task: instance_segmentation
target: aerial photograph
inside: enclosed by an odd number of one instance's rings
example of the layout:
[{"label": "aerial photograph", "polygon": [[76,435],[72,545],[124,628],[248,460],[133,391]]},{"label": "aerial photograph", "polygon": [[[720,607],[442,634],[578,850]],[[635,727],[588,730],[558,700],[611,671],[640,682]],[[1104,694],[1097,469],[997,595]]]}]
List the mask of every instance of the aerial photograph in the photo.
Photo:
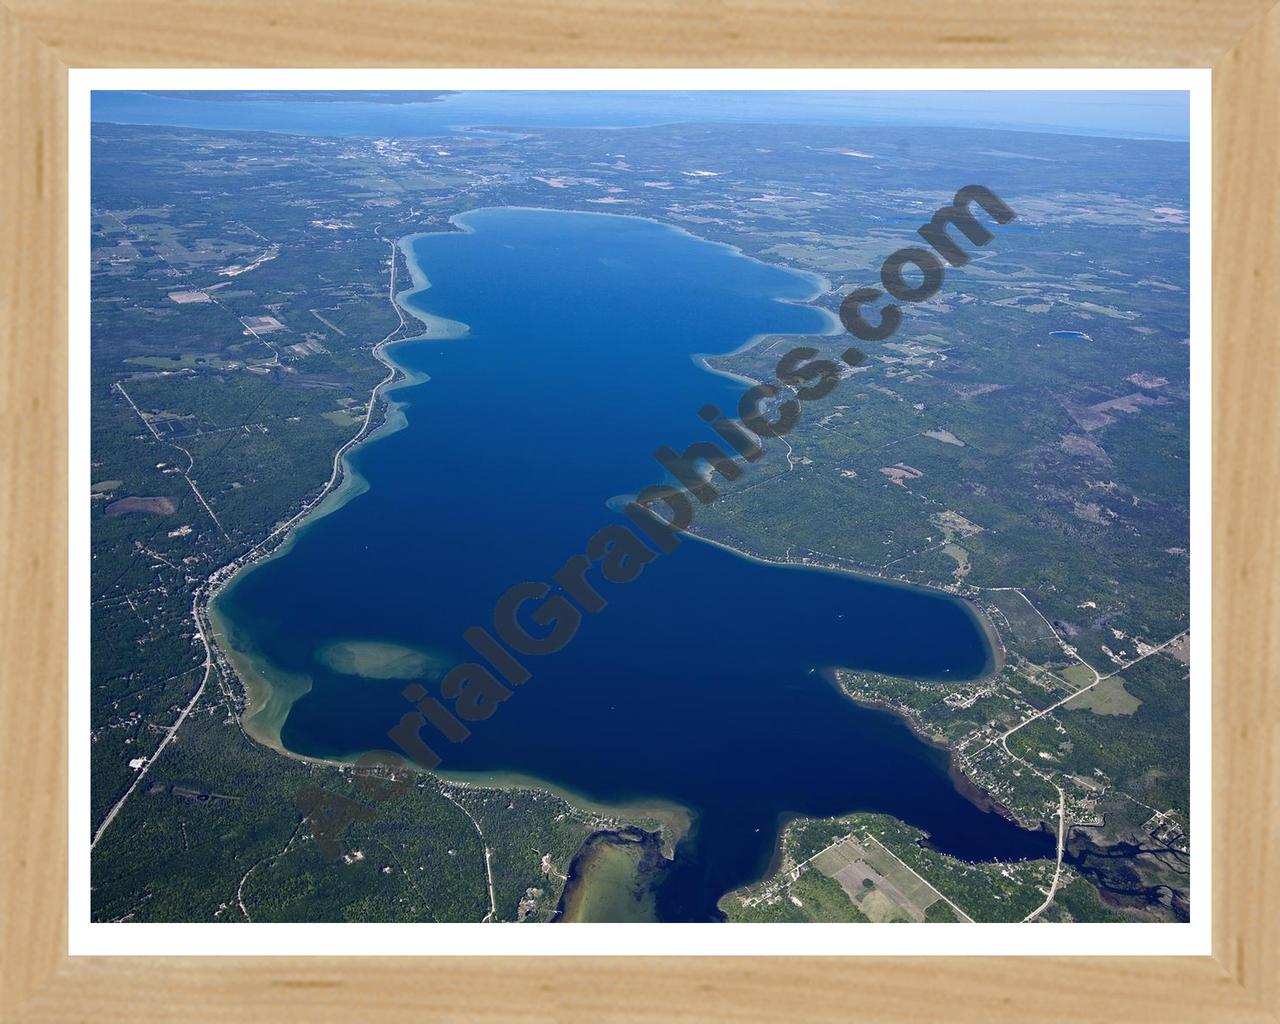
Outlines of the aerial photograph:
[{"label": "aerial photograph", "polygon": [[1189,923],[1191,900],[1191,186],[1187,92],[424,91],[94,91],[90,127],[90,337],[89,460],[73,489],[89,507],[90,673],[76,684],[89,707],[89,904],[93,923]]}]

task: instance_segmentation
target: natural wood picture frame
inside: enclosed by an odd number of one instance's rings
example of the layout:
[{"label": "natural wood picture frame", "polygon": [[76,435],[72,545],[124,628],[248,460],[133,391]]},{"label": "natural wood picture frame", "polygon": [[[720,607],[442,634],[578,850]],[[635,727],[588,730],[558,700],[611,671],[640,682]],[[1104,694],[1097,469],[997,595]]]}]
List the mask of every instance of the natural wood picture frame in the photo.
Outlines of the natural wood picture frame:
[{"label": "natural wood picture frame", "polygon": [[[255,1020],[775,1020],[1280,1020],[1280,859],[1280,704],[1271,682],[1280,667],[1274,623],[1280,592],[1274,482],[1280,475],[1280,356],[1269,343],[1280,318],[1280,293],[1269,280],[1280,254],[1280,12],[1269,0],[1169,1],[1127,4],[1077,0],[1061,5],[897,3],[652,4],[635,10],[564,0],[537,9],[487,2],[275,4],[10,0],[0,8],[5,156],[2,190],[6,264],[0,291],[3,431],[0,435],[0,653],[4,694],[0,733],[0,1011],[5,1021],[250,1019]],[[67,346],[67,71],[72,67],[283,66],[697,66],[1210,67],[1214,68],[1214,573],[1213,956],[1197,958],[695,959],[70,958],[67,954]]]}]

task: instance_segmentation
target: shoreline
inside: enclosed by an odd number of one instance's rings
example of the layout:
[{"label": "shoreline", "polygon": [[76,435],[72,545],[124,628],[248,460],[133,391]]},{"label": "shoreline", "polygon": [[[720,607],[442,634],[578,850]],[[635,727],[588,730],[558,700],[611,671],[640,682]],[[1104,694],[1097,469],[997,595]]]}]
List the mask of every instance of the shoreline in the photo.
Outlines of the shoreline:
[{"label": "shoreline", "polygon": [[[456,340],[469,334],[469,325],[415,310],[408,300],[432,287],[413,251],[413,243],[424,236],[452,233],[447,230],[408,234],[388,243],[393,251],[388,296],[401,322],[392,333],[372,347],[371,354],[387,368],[387,375],[372,388],[362,428],[335,452],[331,478],[313,499],[244,555],[215,572],[207,582],[201,610],[212,626],[206,634],[215,660],[238,678],[247,702],[239,721],[248,738],[299,762],[349,769],[362,753],[342,758],[313,758],[291,751],[281,742],[280,731],[294,702],[310,690],[310,684],[275,682],[253,662],[253,653],[236,648],[230,641],[227,620],[217,613],[217,604],[244,574],[260,564],[287,553],[303,529],[365,491],[370,486],[349,459],[363,445],[405,428],[408,420],[393,396],[396,390],[430,380],[427,375],[413,373],[396,362],[390,350],[403,342]],[[664,856],[671,857],[698,817],[695,811],[669,801],[639,799],[615,804],[593,800],[566,787],[521,774],[432,772],[406,761],[415,772],[434,776],[440,785],[493,790],[521,790],[550,794],[582,812],[602,815],[623,824],[648,821],[661,825]],[[709,245],[722,247],[745,259],[810,280],[814,291],[802,298],[779,298],[774,301],[809,306],[827,317],[829,330],[819,334],[780,335],[771,333],[754,335],[733,351],[719,354],[693,353],[689,357],[706,372],[754,386],[758,380],[712,366],[708,361],[746,352],[772,337],[816,337],[836,335],[841,324],[832,312],[812,304],[831,290],[830,280],[817,273],[766,263],[731,244],[703,238],[683,227],[636,215],[522,206],[490,206],[464,211],[450,216],[447,223],[458,232],[475,233],[465,218],[487,210],[535,210],[542,213],[616,217],[647,221]],[[846,574],[887,585],[930,591],[962,603],[987,640],[988,664],[977,679],[997,674],[1004,665],[1004,648],[998,632],[974,599],[944,588],[834,564],[772,558],[691,532],[686,536],[763,564]],[[973,790],[989,801],[990,797],[955,767],[954,752],[945,746],[952,761],[952,778],[966,797]],[[411,287],[396,289],[396,255],[404,259]],[[411,337],[395,337],[410,326],[405,314],[419,322],[425,330]],[[385,397],[387,403],[382,420],[375,425],[375,413]],[[935,747],[937,742],[920,734],[908,720],[912,733]]]},{"label": "shoreline", "polygon": [[[209,580],[200,611],[210,622],[205,635],[213,641],[214,657],[230,667],[245,693],[246,707],[240,715],[241,728],[251,740],[297,762],[349,770],[366,751],[342,757],[313,757],[290,750],[283,742],[279,733],[293,703],[311,688],[274,681],[253,662],[253,654],[230,643],[228,622],[217,610],[218,599],[228,593],[243,574],[272,559],[287,554],[302,530],[368,489],[368,483],[348,459],[361,446],[392,434],[408,425],[400,403],[390,396],[398,389],[430,380],[396,362],[389,349],[408,342],[457,340],[469,334],[469,325],[417,311],[405,301],[431,287],[430,279],[414,257],[413,242],[425,236],[449,231],[410,233],[391,243],[393,250],[390,296],[401,322],[393,333],[373,346],[370,353],[387,367],[387,375],[372,388],[364,422],[360,430],[334,453],[334,471],[326,485],[301,510],[238,559],[217,571]],[[636,821],[657,823],[661,829],[664,855],[670,857],[696,820],[695,811],[670,801],[639,799],[617,803],[596,800],[561,785],[519,774],[430,771],[405,760],[415,773],[432,776],[442,785],[498,791],[542,792],[560,799],[578,811],[610,818],[625,827]],[[395,290],[395,254],[402,256],[410,277],[411,287]],[[406,312],[423,324],[424,332],[405,338],[393,337],[407,326]],[[388,402],[383,420],[373,427],[373,413],[383,398]],[[272,699],[282,695],[287,699],[274,707]],[[453,226],[466,213],[449,217]]]},{"label": "shoreline", "polygon": [[[956,749],[943,739],[932,736],[922,731],[903,710],[886,702],[851,696],[837,680],[833,682],[845,697],[860,707],[885,713],[892,716],[906,726],[916,738],[930,747],[948,756],[948,774],[960,794],[982,810],[993,812],[1025,829],[1010,809],[985,789],[967,776],[959,765]],[[1041,825],[1047,824],[1042,820]]]},{"label": "shoreline", "polygon": [[[289,709],[285,707],[278,723],[262,724],[253,722],[270,706],[275,691],[282,688],[252,666],[252,655],[241,650],[229,641],[226,619],[216,610],[219,599],[229,593],[243,575],[262,564],[288,553],[303,529],[339,509],[368,489],[368,483],[349,459],[364,444],[386,437],[408,425],[403,406],[391,396],[395,391],[427,381],[430,377],[409,370],[395,361],[390,351],[395,346],[416,341],[440,341],[464,338],[469,331],[468,325],[415,311],[401,300],[429,288],[431,283],[411,255],[412,240],[422,236],[415,233],[390,242],[392,250],[389,297],[400,321],[394,330],[370,349],[371,354],[388,369],[386,375],[372,387],[362,427],[334,453],[332,474],[318,494],[250,550],[215,572],[207,581],[202,610],[211,625],[207,634],[216,640],[215,649],[233,669],[246,694],[246,707],[240,718],[243,729],[253,739],[281,753],[289,753],[279,739],[279,729]],[[403,256],[413,286],[396,291],[396,255]],[[394,336],[407,328],[406,312],[421,323],[423,332],[403,339]],[[387,404],[381,421],[374,425],[374,414],[384,398]],[[289,704],[306,693],[304,689],[289,700]]]},{"label": "shoreline", "polygon": [[656,884],[670,868],[673,863],[659,842],[660,837],[637,826],[628,826],[617,830],[597,830],[587,837],[569,864],[556,908],[548,923],[618,923],[620,918],[613,916],[592,917],[590,909],[597,898],[597,889],[607,893],[610,882],[619,890],[619,878],[595,877],[608,871],[610,855],[634,858],[634,864],[624,865],[637,906],[627,907],[633,916],[626,918],[632,923],[658,923],[655,900]]},{"label": "shoreline", "polygon": [[[970,681],[978,682],[998,675],[1004,669],[1006,652],[998,631],[975,598],[934,584],[926,584],[898,577],[881,575],[869,569],[857,569],[840,565],[771,557],[747,551],[725,542],[688,530],[684,536],[696,541],[720,548],[741,558],[777,567],[814,570],[853,577],[899,588],[923,591],[950,599],[966,610],[982,632],[988,649],[987,662],[982,671]],[[946,678],[900,676],[925,681],[956,681],[956,678]]]},{"label": "shoreline", "polygon": [[624,827],[643,827],[638,823],[657,824],[661,833],[663,854],[669,859],[674,855],[675,847],[688,835],[697,819],[695,811],[673,801],[643,797],[615,802],[595,799],[569,787],[516,772],[453,772],[437,770],[425,771],[419,767],[418,771],[433,776],[444,785],[502,792],[527,792],[552,795],[579,811],[611,819]]},{"label": "shoreline", "polygon": [[[446,223],[454,229],[411,233],[389,242],[392,252],[388,297],[400,322],[391,333],[372,347],[371,354],[387,368],[387,375],[372,388],[364,422],[359,431],[335,452],[331,476],[318,494],[249,551],[214,573],[206,582],[201,611],[209,621],[213,658],[231,666],[245,693],[246,705],[239,722],[248,736],[278,752],[288,753],[278,735],[292,703],[308,692],[297,685],[277,684],[253,664],[253,654],[239,649],[229,641],[228,620],[217,612],[218,600],[229,593],[243,575],[263,563],[287,554],[304,529],[366,491],[369,485],[350,462],[350,456],[363,445],[392,434],[408,425],[401,405],[390,396],[398,389],[427,381],[430,377],[413,373],[395,361],[390,349],[407,342],[457,340],[469,334],[469,325],[416,310],[407,300],[431,288],[430,280],[413,251],[413,243],[424,236],[475,232],[465,218],[486,211],[520,210],[557,215],[567,214],[644,220],[697,241],[729,250],[740,258],[808,280],[814,289],[805,297],[778,299],[774,301],[814,308],[827,317],[831,335],[841,326],[836,316],[812,303],[831,290],[831,281],[818,273],[770,264],[729,243],[702,238],[684,227],[637,215],[516,205],[477,207],[450,215]],[[707,354],[694,353],[689,357],[709,373],[757,383],[753,380],[709,366]],[[409,288],[396,289],[396,255],[403,257],[411,282]],[[394,337],[408,327],[406,313],[423,325],[423,332],[403,339]],[[759,333],[725,356],[745,352],[772,335]],[[381,422],[373,426],[374,413],[384,397],[388,404]],[[293,691],[286,704],[276,702],[274,713],[264,718],[277,696],[286,696]]]}]

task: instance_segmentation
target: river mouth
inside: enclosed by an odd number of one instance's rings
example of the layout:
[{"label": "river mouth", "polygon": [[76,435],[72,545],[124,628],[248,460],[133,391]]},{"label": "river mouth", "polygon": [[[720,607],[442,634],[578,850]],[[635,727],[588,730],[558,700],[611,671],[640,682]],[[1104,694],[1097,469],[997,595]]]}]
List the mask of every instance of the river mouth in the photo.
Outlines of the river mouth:
[{"label": "river mouth", "polygon": [[[299,528],[281,551],[241,573],[215,598],[217,622],[238,668],[254,678],[256,735],[298,756],[346,761],[368,750],[397,749],[388,734],[414,708],[407,687],[439,698],[442,670],[477,657],[462,635],[474,625],[492,629],[495,601],[515,583],[549,580],[598,530],[624,521],[610,501],[662,478],[652,451],[714,438],[696,414],[705,405],[734,410],[745,385],[707,371],[693,355],[737,350],[757,336],[830,332],[832,317],[805,304],[824,284],[642,218],[491,208],[456,217],[460,232],[416,236],[404,244],[420,288],[401,297],[406,309],[468,326],[465,336],[400,343],[388,354],[407,374],[394,396],[404,421],[347,456],[365,488]],[[571,643],[553,655],[520,658],[529,675],[483,720],[466,721],[466,737],[420,730],[447,774],[531,778],[609,806],[659,803],[688,809],[694,820],[655,892],[660,920],[714,920],[719,897],[767,871],[786,816],[829,817],[854,811],[886,812],[924,830],[943,852],[975,860],[1052,856],[1053,840],[978,806],[954,782],[947,757],[889,714],[854,705],[823,674],[835,666],[920,678],[972,679],[992,669],[993,648],[970,607],[949,595],[807,568],[767,564],[688,538],[623,584],[591,577],[606,606],[585,614]]]}]

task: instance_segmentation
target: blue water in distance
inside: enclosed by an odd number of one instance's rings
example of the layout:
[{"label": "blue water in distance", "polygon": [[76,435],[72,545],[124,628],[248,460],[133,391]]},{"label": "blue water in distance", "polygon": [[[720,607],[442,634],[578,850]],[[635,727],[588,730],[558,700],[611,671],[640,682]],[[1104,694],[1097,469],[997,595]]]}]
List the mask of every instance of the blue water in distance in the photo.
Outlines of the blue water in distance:
[{"label": "blue water in distance", "polygon": [[290,92],[274,98],[235,99],[224,93],[159,94],[139,91],[94,90],[90,102],[94,123],[153,124],[236,131],[267,131],[322,136],[435,137],[453,135],[468,126],[512,126],[517,128],[618,127],[679,123],[940,126],[1033,131],[1094,136],[1186,140],[1189,136],[1189,101],[1187,92],[1117,91],[793,91],[677,91],[661,90],[473,91],[453,93],[433,101],[401,103],[373,102],[354,90],[349,101],[303,99]]},{"label": "blue water in distance", "polygon": [[[280,734],[287,747],[303,755],[332,756],[393,747],[386,733],[412,705],[400,694],[406,683],[340,675],[317,660],[316,651],[335,639],[386,641],[421,648],[455,661],[475,660],[460,636],[469,625],[491,626],[495,600],[514,583],[550,578],[600,527],[625,521],[608,503],[663,478],[652,450],[714,437],[696,415],[706,403],[733,410],[744,386],[699,366],[692,354],[733,351],[756,334],[826,332],[826,315],[799,302],[814,292],[815,282],[644,219],[498,208],[462,217],[469,232],[422,236],[412,247],[432,286],[408,301],[420,309],[471,325],[463,340],[410,342],[394,349],[398,363],[431,379],[399,391],[408,426],[356,450],[354,464],[369,490],[301,530],[290,550],[242,575],[218,603],[237,643],[281,670],[311,676],[313,688],[295,704]],[[659,797],[693,809],[697,820],[657,895],[664,920],[713,920],[720,895],[765,873],[785,819],[865,810],[889,813],[927,831],[938,848],[967,859],[1051,857],[1053,840],[981,808],[957,790],[945,753],[921,741],[892,715],[855,706],[821,672],[837,665],[919,677],[973,678],[989,667],[990,647],[967,605],[945,595],[812,569],[768,565],[689,538],[626,585],[590,577],[608,602],[557,655],[521,658],[534,675],[463,743],[451,744],[424,730],[449,772],[520,773],[608,803]],[[773,500],[788,500],[780,481]]]}]

